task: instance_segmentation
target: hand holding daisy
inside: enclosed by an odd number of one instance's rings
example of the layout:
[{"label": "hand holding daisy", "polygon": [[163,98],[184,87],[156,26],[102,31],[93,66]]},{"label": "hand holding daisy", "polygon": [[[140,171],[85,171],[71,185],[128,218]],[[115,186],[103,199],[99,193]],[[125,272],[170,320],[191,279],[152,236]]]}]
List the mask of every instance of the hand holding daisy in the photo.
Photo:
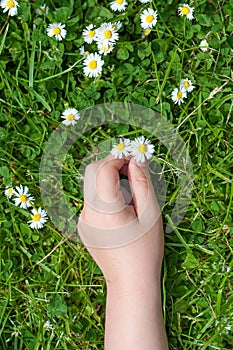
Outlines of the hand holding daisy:
[{"label": "hand holding daisy", "polygon": [[111,151],[111,154],[116,158],[123,159],[121,158],[132,156],[136,161],[137,162],[142,162],[142,163],[151,158],[153,153],[154,153],[154,146],[155,145],[151,144],[151,140],[146,139],[143,135],[136,138],[131,142],[129,139],[119,138],[118,143],[114,145]]},{"label": "hand holding daisy", "polygon": [[[133,158],[129,160],[114,158],[110,155],[104,159],[93,163],[86,168],[84,180],[84,206],[79,219],[78,229],[80,237],[91,255],[102,271],[106,280],[107,288],[106,320],[105,329],[105,347],[110,349],[159,349],[168,350],[167,340],[163,323],[160,274],[163,256],[164,236],[160,209],[156,199],[148,168],[137,164]],[[128,205],[123,195],[120,180],[121,173],[128,177],[132,200]],[[118,144],[123,145],[122,138]]]}]

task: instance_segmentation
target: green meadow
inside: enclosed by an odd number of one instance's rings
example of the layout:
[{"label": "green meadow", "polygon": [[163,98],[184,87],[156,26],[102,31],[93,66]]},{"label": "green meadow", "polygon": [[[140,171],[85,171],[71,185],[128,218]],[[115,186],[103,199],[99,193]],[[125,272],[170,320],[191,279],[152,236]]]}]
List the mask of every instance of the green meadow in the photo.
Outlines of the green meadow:
[{"label": "green meadow", "polygon": [[[132,139],[144,134],[155,146],[154,157],[158,159],[167,187],[166,199],[162,209],[164,224],[173,227],[170,233],[165,232],[165,250],[161,284],[162,288],[164,317],[170,348],[176,350],[233,349],[233,145],[233,122],[232,118],[233,96],[232,52],[233,42],[233,1],[193,0],[186,4],[173,0],[132,1],[112,1],[36,0],[3,0],[0,4],[0,313],[0,350],[7,350],[86,350],[103,349],[106,289],[105,281],[100,270],[81,243],[64,234],[62,223],[62,210],[57,202],[57,218],[53,219],[46,215],[46,205],[41,198],[40,169],[41,159],[52,134],[57,131],[70,129],[78,122],[85,128],[89,121],[82,112],[87,108],[111,102],[131,103],[148,108],[158,113],[173,126],[183,140],[192,164],[192,195],[184,216],[177,226],[172,221],[172,213],[179,190],[178,181],[179,171],[169,150],[155,136],[149,134],[135,119],[135,125],[115,122],[104,124],[102,116],[98,127],[90,128],[72,145],[62,165],[62,182],[64,195],[72,210],[78,217],[83,205],[83,195],[81,189],[84,177],[79,168],[85,158],[89,163],[109,152],[114,141],[119,137]],[[153,10],[149,17],[148,8]]]}]

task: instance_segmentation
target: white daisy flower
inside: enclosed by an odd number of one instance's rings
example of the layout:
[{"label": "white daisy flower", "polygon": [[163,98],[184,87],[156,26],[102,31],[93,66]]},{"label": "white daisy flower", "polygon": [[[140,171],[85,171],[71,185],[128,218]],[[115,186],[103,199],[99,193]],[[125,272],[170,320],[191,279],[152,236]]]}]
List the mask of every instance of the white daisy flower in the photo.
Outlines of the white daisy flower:
[{"label": "white daisy flower", "polygon": [[82,45],[79,49],[80,54],[85,57],[86,57],[90,54],[89,51],[85,51],[84,45],[83,47]]},{"label": "white daisy flower", "polygon": [[68,126],[69,125],[74,125],[76,124],[78,119],[80,119],[80,115],[77,109],[73,108],[68,108],[62,113],[61,118],[65,120],[62,121],[63,124]]},{"label": "white daisy flower", "polygon": [[96,30],[94,28],[93,24],[88,25],[83,31],[82,34],[85,42],[89,44],[96,40]]},{"label": "white daisy flower", "polygon": [[201,41],[199,46],[202,51],[205,52],[209,50],[209,45],[206,39],[205,39]]},{"label": "white daisy flower", "polygon": [[9,11],[8,14],[9,16],[13,16],[17,14],[17,7],[19,6],[17,1],[13,0],[2,0],[0,4],[0,5],[3,9],[3,11],[4,13],[8,11]]},{"label": "white daisy flower", "polygon": [[127,8],[126,7],[128,4],[126,0],[115,0],[111,2],[110,5],[111,9],[114,11],[123,11]]},{"label": "white daisy flower", "polygon": [[119,21],[112,23],[112,28],[117,31],[121,28],[122,28],[122,23]]},{"label": "white daisy flower", "polygon": [[21,184],[20,186],[16,186],[16,189],[13,194],[16,197],[12,199],[15,203],[15,205],[20,206],[20,208],[26,209],[32,205],[34,201],[34,197],[30,195],[29,190],[29,189],[26,185],[24,188]]},{"label": "white daisy flower", "polygon": [[142,34],[142,38],[144,38],[150,34],[151,30],[150,28],[147,28],[143,30]]},{"label": "white daisy flower", "polygon": [[186,78],[187,79],[182,79],[180,83],[180,90],[189,92],[194,91],[192,90],[196,87],[192,84],[191,80],[190,80]]},{"label": "white daisy flower", "polygon": [[5,190],[5,196],[8,196],[6,197],[11,198],[14,193],[14,189],[11,187],[7,187]]},{"label": "white daisy flower", "polygon": [[120,159],[124,157],[128,157],[130,155],[131,147],[131,141],[127,138],[119,138],[118,143],[112,147],[111,153],[115,158],[119,158]]},{"label": "white daisy flower", "polygon": [[48,330],[51,329],[53,330],[55,328],[49,320],[45,322],[43,326],[44,328]]},{"label": "white daisy flower", "polygon": [[131,142],[131,155],[134,156],[136,161],[141,162],[145,162],[146,159],[150,159],[151,158],[153,153],[154,153],[154,145],[150,143],[152,142],[143,136],[139,136],[141,137],[135,138],[135,140]]},{"label": "white daisy flower", "polygon": [[112,51],[114,47],[114,44],[110,42],[106,43],[105,42],[103,43],[99,42],[97,45],[99,53],[105,55],[106,55]]},{"label": "white daisy flower", "polygon": [[193,13],[194,12],[194,8],[189,6],[190,5],[184,4],[182,5],[178,8],[179,15],[181,16],[185,16],[190,20],[192,20],[194,18]]},{"label": "white daisy flower", "polygon": [[184,102],[183,98],[187,98],[187,92],[179,89],[177,88],[175,88],[172,93],[172,100],[179,105]]},{"label": "white daisy flower", "polygon": [[93,77],[97,77],[102,71],[102,67],[104,63],[104,61],[102,60],[100,55],[96,53],[90,53],[84,61],[84,73],[86,76]]},{"label": "white daisy flower", "polygon": [[33,209],[32,210],[32,220],[29,220],[28,223],[29,223],[31,228],[34,229],[39,229],[43,228],[44,223],[48,220],[46,211],[40,208],[37,209],[39,210]]},{"label": "white daisy flower", "polygon": [[57,22],[50,24],[47,29],[47,35],[50,37],[55,36],[56,39],[60,41],[66,36],[67,32],[64,28],[65,28],[65,25],[60,23],[55,23]]},{"label": "white daisy flower", "polygon": [[154,10],[150,8],[148,8],[143,11],[140,17],[141,21],[141,25],[143,29],[151,28],[155,26],[157,22],[157,12]]},{"label": "white daisy flower", "polygon": [[139,0],[140,2],[144,4],[145,3],[150,3],[152,1],[150,0]]},{"label": "white daisy flower", "polygon": [[49,7],[45,4],[36,9],[36,12],[39,16],[40,15],[48,14],[49,10]]},{"label": "white daisy flower", "polygon": [[112,43],[116,42],[119,38],[119,34],[117,32],[115,28],[114,30],[112,23],[102,23],[100,27],[97,30],[97,41],[105,44],[108,43]]}]

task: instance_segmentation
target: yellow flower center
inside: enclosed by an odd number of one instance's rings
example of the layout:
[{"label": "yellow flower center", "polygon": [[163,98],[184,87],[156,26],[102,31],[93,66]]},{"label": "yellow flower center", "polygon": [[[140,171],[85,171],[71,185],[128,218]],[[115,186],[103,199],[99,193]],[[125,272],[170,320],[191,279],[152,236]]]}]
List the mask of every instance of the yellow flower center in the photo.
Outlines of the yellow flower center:
[{"label": "yellow flower center", "polygon": [[144,35],[146,36],[150,34],[151,30],[148,28],[144,30]]},{"label": "yellow flower center", "polygon": [[146,22],[150,23],[154,20],[154,16],[152,14],[148,14],[150,15],[147,15],[145,21],[146,19]]},{"label": "yellow flower center", "polygon": [[27,201],[27,197],[24,195],[20,195],[20,197],[19,197],[21,201],[22,202],[26,202]]},{"label": "yellow flower center", "polygon": [[12,195],[13,193],[13,188],[10,188],[6,191],[8,191],[8,194]]},{"label": "yellow flower center", "polygon": [[140,153],[145,153],[147,150],[147,146],[144,144],[140,144],[139,148],[138,149]]},{"label": "yellow flower center", "polygon": [[181,12],[185,15],[187,15],[190,11],[191,10],[187,7],[182,7]]},{"label": "yellow flower center", "polygon": [[184,84],[184,85],[187,89],[190,85],[188,81],[185,81]]},{"label": "yellow flower center", "polygon": [[8,0],[10,1],[7,1],[6,5],[8,8],[12,8],[15,7],[15,4],[13,0]]},{"label": "yellow flower center", "polygon": [[41,217],[42,216],[38,213],[36,214],[34,214],[32,220],[35,221],[39,221]]},{"label": "yellow flower center", "polygon": [[118,4],[121,4],[125,1],[123,0],[116,0],[117,5]]},{"label": "yellow flower center", "polygon": [[104,35],[105,38],[110,39],[112,36],[112,34],[110,30],[105,30]]},{"label": "yellow flower center", "polygon": [[40,7],[40,13],[43,13],[41,14],[45,13],[46,9],[45,7]]},{"label": "yellow flower center", "polygon": [[54,35],[60,34],[61,33],[61,29],[57,27],[53,29],[53,31]]},{"label": "yellow flower center", "polygon": [[74,120],[74,115],[73,114],[69,114],[66,118],[66,120],[70,121]]},{"label": "yellow flower center", "polygon": [[91,60],[89,63],[88,67],[91,69],[96,69],[97,67],[97,62],[95,60]]},{"label": "yellow flower center", "polygon": [[116,146],[117,150],[122,151],[125,147],[123,143],[120,143]]},{"label": "yellow flower center", "polygon": [[93,38],[95,34],[95,30],[91,30],[88,32],[88,36],[92,38]]},{"label": "yellow flower center", "polygon": [[107,51],[110,50],[110,45],[106,45],[108,46],[102,46],[102,50],[105,52],[109,52]]},{"label": "yellow flower center", "polygon": [[180,90],[177,94],[177,98],[180,99],[182,98],[182,92]]}]

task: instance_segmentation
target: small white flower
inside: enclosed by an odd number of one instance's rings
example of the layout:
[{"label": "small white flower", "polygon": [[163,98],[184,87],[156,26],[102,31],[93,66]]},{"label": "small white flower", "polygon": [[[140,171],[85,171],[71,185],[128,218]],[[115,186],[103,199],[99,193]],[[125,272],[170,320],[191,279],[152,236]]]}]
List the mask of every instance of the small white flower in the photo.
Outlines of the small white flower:
[{"label": "small white flower", "polygon": [[62,122],[64,125],[74,125],[76,124],[78,119],[80,119],[80,115],[77,109],[73,108],[67,108],[62,114],[61,118],[64,119]]},{"label": "small white flower", "polygon": [[141,137],[135,138],[135,140],[131,142],[131,155],[134,156],[136,161],[141,162],[145,162],[146,159],[150,159],[151,158],[153,153],[154,153],[154,145],[150,143],[152,142],[143,136],[139,136]]},{"label": "small white flower", "polygon": [[81,46],[79,49],[80,54],[85,57],[86,57],[90,54],[87,50],[86,52],[84,46]]},{"label": "small white flower", "polygon": [[119,138],[118,143],[112,147],[111,153],[115,158],[119,158],[120,159],[124,157],[124,156],[127,157],[130,155],[131,147],[131,141],[129,139],[125,138]]},{"label": "small white flower", "polygon": [[119,21],[112,23],[112,28],[117,31],[121,28],[122,28],[122,23]]},{"label": "small white flower", "polygon": [[183,98],[187,98],[187,92],[179,89],[177,88],[175,88],[172,93],[172,100],[179,105],[184,102]]},{"label": "small white flower", "polygon": [[102,23],[100,27],[97,30],[97,41],[105,44],[110,43],[115,43],[119,38],[119,34],[118,34],[116,29],[114,29],[114,27],[112,23]]},{"label": "small white flower", "polygon": [[55,328],[49,320],[47,321],[46,321],[43,327],[48,330],[50,329],[53,330]]},{"label": "small white flower", "polygon": [[189,6],[190,5],[185,4],[181,5],[178,9],[179,15],[182,16],[186,16],[187,18],[187,19],[191,20],[195,17],[193,16],[194,8]]},{"label": "small white flower", "polygon": [[29,223],[31,228],[34,229],[39,229],[43,228],[44,223],[48,220],[46,211],[42,209],[39,206],[38,210],[34,209],[32,209],[32,220],[29,220],[28,223]]},{"label": "small white flower", "polygon": [[6,197],[11,198],[14,193],[14,189],[11,187],[7,187],[5,190],[5,196],[8,196]]},{"label": "small white flower", "polygon": [[21,184],[20,186],[16,186],[16,189],[13,194],[16,197],[12,199],[15,203],[15,205],[20,206],[20,208],[26,209],[32,205],[34,201],[34,197],[30,195],[29,190],[29,189],[26,185],[24,188]]},{"label": "small white flower", "polygon": [[209,45],[206,39],[205,39],[201,41],[199,46],[202,51],[205,52],[209,50]]},{"label": "small white flower", "polygon": [[104,63],[104,61],[102,60],[100,55],[96,53],[90,53],[84,61],[84,73],[86,76],[93,77],[97,77],[102,71],[102,67]]},{"label": "small white flower", "polygon": [[143,29],[152,28],[156,25],[157,21],[157,12],[150,8],[148,8],[143,11],[140,17],[141,21],[141,25]]},{"label": "small white flower", "polygon": [[99,53],[105,55],[106,55],[112,51],[114,47],[114,44],[109,42],[107,43],[104,42],[104,43],[99,42],[97,45]]},{"label": "small white flower", "polygon": [[49,10],[49,7],[45,4],[36,9],[36,12],[39,16],[40,15],[48,14]]},{"label": "small white flower", "polygon": [[47,35],[50,37],[55,36],[56,39],[60,41],[66,36],[67,32],[64,28],[65,28],[65,25],[60,23],[55,23],[57,22],[50,24],[47,29]]},{"label": "small white flower", "polygon": [[152,1],[150,0],[139,0],[140,2],[144,4],[144,3],[148,3]]},{"label": "small white flower", "polygon": [[142,34],[142,38],[144,38],[150,34],[151,30],[150,28],[147,28],[143,30]]},{"label": "small white flower", "polygon": [[189,92],[194,91],[192,90],[196,87],[192,84],[191,80],[190,80],[186,78],[187,79],[182,79],[180,83],[180,90]]},{"label": "small white flower", "polygon": [[115,0],[111,2],[110,5],[111,9],[114,11],[123,11],[127,8],[126,7],[128,4],[126,0]]},{"label": "small white flower", "polygon": [[88,25],[83,31],[82,34],[85,42],[89,44],[96,40],[96,30],[94,28],[93,24]]},{"label": "small white flower", "polygon": [[17,1],[13,0],[2,0],[0,4],[0,5],[3,9],[3,11],[4,13],[8,11],[9,11],[9,16],[13,16],[17,14],[17,7],[19,6]]}]

